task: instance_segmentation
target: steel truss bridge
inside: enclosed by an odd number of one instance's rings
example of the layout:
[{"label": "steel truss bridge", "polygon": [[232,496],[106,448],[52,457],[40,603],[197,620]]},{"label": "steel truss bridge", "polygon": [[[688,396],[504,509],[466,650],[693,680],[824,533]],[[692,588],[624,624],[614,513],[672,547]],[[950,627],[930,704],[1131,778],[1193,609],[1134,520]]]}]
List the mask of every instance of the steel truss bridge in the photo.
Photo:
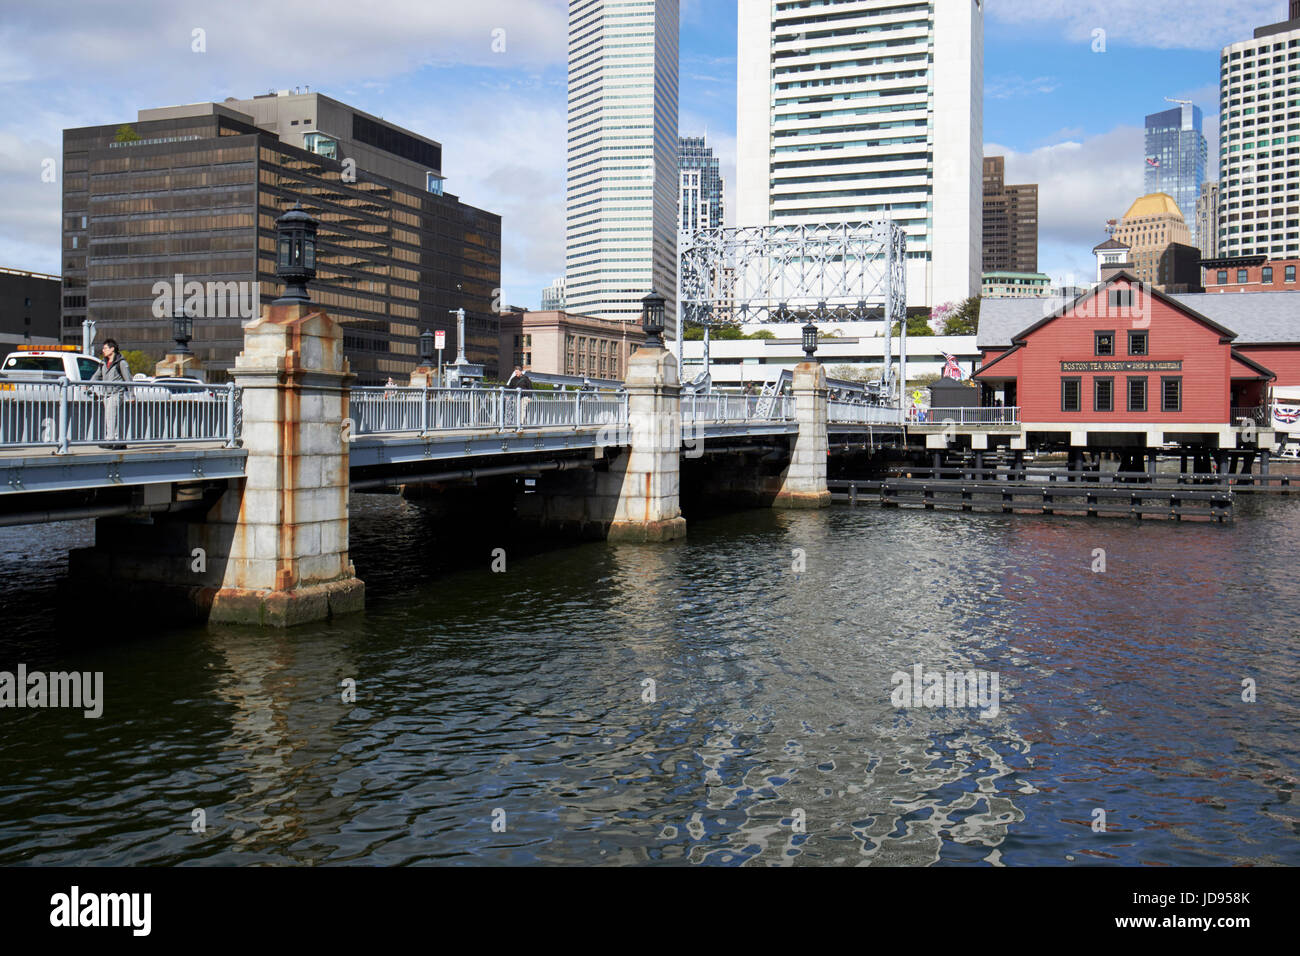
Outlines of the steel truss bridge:
[{"label": "steel truss bridge", "polygon": [[[677,356],[680,368],[682,360],[682,331],[688,323],[709,327],[764,322],[828,323],[832,322],[885,320],[884,372],[887,395],[894,395],[898,382],[905,378],[906,348],[906,235],[900,226],[888,221],[778,226],[718,227],[679,233]],[[892,325],[900,323],[899,370],[897,375],[892,360]]]}]

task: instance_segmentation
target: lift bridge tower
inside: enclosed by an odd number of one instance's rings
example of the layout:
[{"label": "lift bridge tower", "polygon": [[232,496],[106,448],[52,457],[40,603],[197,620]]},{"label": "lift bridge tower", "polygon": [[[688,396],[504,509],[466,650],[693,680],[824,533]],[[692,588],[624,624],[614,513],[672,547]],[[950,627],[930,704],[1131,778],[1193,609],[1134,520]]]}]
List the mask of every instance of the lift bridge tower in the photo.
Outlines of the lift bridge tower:
[{"label": "lift bridge tower", "polygon": [[[906,237],[900,226],[888,221],[779,226],[714,227],[679,233],[677,358],[681,371],[683,330],[689,323],[705,327],[705,382],[708,377],[708,332],[713,327],[764,322],[819,323],[884,321],[884,391],[892,399],[901,399],[906,376]],[[892,351],[892,325],[900,325],[898,364],[895,369]]]}]

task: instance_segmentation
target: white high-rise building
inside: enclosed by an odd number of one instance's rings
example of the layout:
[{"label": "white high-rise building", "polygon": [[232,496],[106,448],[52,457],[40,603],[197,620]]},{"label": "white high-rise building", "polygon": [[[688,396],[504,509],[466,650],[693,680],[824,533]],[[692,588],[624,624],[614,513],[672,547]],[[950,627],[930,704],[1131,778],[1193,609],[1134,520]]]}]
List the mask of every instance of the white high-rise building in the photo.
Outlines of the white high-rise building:
[{"label": "white high-rise building", "polygon": [[1218,257],[1261,255],[1273,259],[1300,258],[1300,166],[1296,158],[1300,136],[1296,121],[1300,98],[1300,3],[1292,0],[1289,20],[1256,29],[1253,38],[1224,47],[1221,54],[1220,171],[1218,205]]},{"label": "white high-rise building", "polygon": [[982,196],[983,0],[940,0],[930,3],[900,0],[738,0],[737,225],[788,225],[892,219],[905,229],[908,244],[907,305],[932,306],[979,294],[982,268]]},{"label": "white high-rise building", "polygon": [[666,299],[666,334],[670,340],[677,333],[675,300],[679,185],[678,86],[679,0],[569,0],[567,215],[565,290],[567,311],[616,320],[639,321],[642,297],[652,290]]}]

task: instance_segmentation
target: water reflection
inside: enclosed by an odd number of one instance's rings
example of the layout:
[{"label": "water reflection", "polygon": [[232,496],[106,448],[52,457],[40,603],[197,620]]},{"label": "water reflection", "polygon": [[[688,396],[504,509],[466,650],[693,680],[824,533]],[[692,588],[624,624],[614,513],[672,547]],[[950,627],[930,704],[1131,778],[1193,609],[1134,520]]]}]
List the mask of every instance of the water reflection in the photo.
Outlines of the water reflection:
[{"label": "water reflection", "polygon": [[[1287,501],[1256,503],[1230,527],[864,510],[753,512],[693,522],[688,539],[662,546],[527,547],[498,524],[467,540],[419,505],[369,495],[360,501],[352,554],[369,592],[365,615],[283,633],[209,628],[90,648],[66,648],[42,624],[58,564],[34,572],[9,531],[0,531],[0,573],[21,577],[27,598],[0,597],[10,621],[0,660],[105,669],[108,709],[97,726],[60,712],[5,712],[0,727],[0,863],[623,863],[731,865],[1297,862],[1295,647],[1300,605],[1276,570],[1300,526]],[[986,720],[970,708],[893,708],[891,674],[920,663],[925,669],[986,670],[1000,675],[1000,711]],[[208,810],[207,833],[189,831],[192,808]],[[1240,700],[1244,676],[1261,687],[1257,704]],[[495,546],[507,548],[507,571],[490,570]],[[342,702],[340,681],[356,679],[357,702]],[[1092,573],[1093,549],[1106,549],[1107,571]],[[1108,831],[1092,832],[1095,809],[1107,811]]]}]

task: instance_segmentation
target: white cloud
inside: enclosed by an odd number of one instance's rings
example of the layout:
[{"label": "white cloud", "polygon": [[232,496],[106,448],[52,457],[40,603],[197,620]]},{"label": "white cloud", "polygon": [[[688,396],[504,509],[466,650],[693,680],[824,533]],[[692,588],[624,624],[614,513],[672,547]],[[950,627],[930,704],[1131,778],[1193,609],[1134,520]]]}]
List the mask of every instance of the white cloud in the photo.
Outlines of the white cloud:
[{"label": "white cloud", "polygon": [[[533,302],[541,285],[563,269],[563,191],[567,18],[564,0],[479,0],[466,4],[412,0],[283,0],[271,6],[252,0],[226,0],[221,4],[168,0],[137,0],[130,4],[52,2],[36,7],[7,9],[0,33],[0,207],[5,209],[6,230],[0,240],[0,265],[60,272],[61,185],[40,183],[40,159],[60,158],[63,129],[133,120],[139,108],[249,96],[266,89],[303,84],[443,142],[449,189],[468,204],[503,215],[503,274],[509,300]],[[205,53],[191,51],[195,28],[205,30]],[[559,71],[558,85],[539,78],[549,71]],[[493,38],[504,40],[505,52],[493,52]]]},{"label": "white cloud", "polygon": [[994,144],[985,144],[984,155],[1005,155],[1008,183],[1038,183],[1039,189],[1040,269],[1062,279],[1067,272],[1089,277],[1096,270],[1091,248],[1105,239],[1106,220],[1121,217],[1134,200],[1144,193],[1141,163],[1144,146],[1144,130],[1140,127],[1121,126],[1101,135],[1078,141],[1067,141],[1022,153]]},{"label": "white cloud", "polygon": [[1010,23],[1033,21],[1062,21],[1067,39],[1092,44],[1095,30],[1104,30],[1107,45],[1118,43],[1144,47],[1216,50],[1229,43],[1250,38],[1255,27],[1285,20],[1286,0],[1115,0],[989,0],[988,16]]},{"label": "white cloud", "polygon": [[[6,10],[5,56],[0,61],[0,76],[57,82],[81,74],[107,84],[169,78],[176,87],[195,76],[222,85],[261,86],[253,77],[267,77],[267,84],[319,86],[387,77],[428,65],[448,64],[516,67],[563,62],[568,42],[564,0],[475,0],[471,3],[430,2],[426,0],[278,0],[273,5],[257,0],[135,0],[128,4],[54,2]],[[194,30],[202,30],[206,52],[194,52]],[[499,36],[504,40],[505,52],[493,52],[493,40]]]},{"label": "white cloud", "polygon": [[984,88],[985,97],[995,99],[1016,99],[1034,95],[1050,94],[1058,89],[1059,83],[1054,77],[1042,76],[1029,79],[1016,75],[1007,75],[986,78]]}]

